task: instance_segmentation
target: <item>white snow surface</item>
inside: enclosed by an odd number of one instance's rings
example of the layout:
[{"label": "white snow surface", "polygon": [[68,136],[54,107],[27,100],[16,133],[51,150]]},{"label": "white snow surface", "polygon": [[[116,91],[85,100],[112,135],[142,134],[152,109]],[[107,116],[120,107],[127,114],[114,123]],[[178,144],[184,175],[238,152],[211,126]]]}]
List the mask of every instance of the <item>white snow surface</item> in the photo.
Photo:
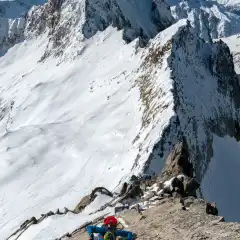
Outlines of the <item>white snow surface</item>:
[{"label": "white snow surface", "polygon": [[213,157],[210,163],[207,171],[202,181],[201,186],[202,192],[205,199],[212,202],[216,202],[219,210],[219,214],[223,216],[228,221],[239,221],[240,210],[239,206],[240,198],[239,190],[240,180],[239,175],[240,163],[239,159],[240,153],[240,144],[235,139],[228,136],[222,138],[215,135],[213,139]]},{"label": "white snow surface", "polygon": [[[91,191],[95,187],[104,186],[113,191],[122,180],[126,180],[131,174],[140,172],[154,145],[160,139],[162,131],[174,114],[173,110],[172,81],[166,59],[162,62],[162,67],[158,69],[158,76],[153,82],[157,90],[159,85],[166,94],[161,100],[156,94],[156,99],[163,107],[146,128],[142,128],[142,116],[144,107],[141,103],[139,89],[135,81],[139,76],[138,69],[142,62],[141,56],[147,54],[148,50],[140,49],[136,52],[136,41],[129,44],[124,43],[121,32],[110,27],[103,32],[97,34],[92,38],[81,43],[84,49],[81,55],[73,62],[67,62],[57,65],[57,60],[50,57],[45,62],[38,62],[45,50],[47,42],[47,36],[43,35],[39,38],[23,42],[14,46],[0,60],[1,107],[2,111],[0,126],[0,157],[1,161],[0,186],[1,191],[0,202],[0,239],[4,239],[17,229],[22,222],[34,216],[39,217],[43,213],[65,207],[74,208],[80,199]],[[28,229],[18,240],[50,240],[60,236],[64,233],[72,230],[85,221],[90,219],[88,209],[78,216],[71,215],[49,218],[38,225]],[[175,34],[179,27],[185,25],[186,21],[180,21],[156,37],[162,45]],[[137,157],[141,145],[141,158]],[[101,202],[92,209],[96,209],[102,205]],[[133,142],[137,135],[139,139]]]},{"label": "white snow surface", "polygon": [[[37,41],[25,42],[12,48],[0,61],[1,71],[1,86],[2,107],[6,107],[6,114],[1,122],[0,154],[2,170],[0,178],[1,192],[0,214],[2,220],[0,226],[0,238],[3,239],[24,220],[34,215],[39,215],[49,210],[64,207],[73,208],[82,197],[90,192],[94,187],[103,186],[113,189],[118,183],[131,169],[136,152],[131,146],[131,142],[139,130],[140,116],[137,103],[139,96],[137,91],[131,88],[131,78],[128,78],[129,73],[136,67],[139,60],[131,51],[133,46],[123,44],[119,33],[115,31],[109,31],[103,39],[97,37],[85,44],[90,46],[75,64],[67,64],[56,67],[55,62],[50,60],[41,65],[37,63],[45,48],[46,38],[42,38]],[[12,100],[16,103],[10,113],[9,105]]]}]

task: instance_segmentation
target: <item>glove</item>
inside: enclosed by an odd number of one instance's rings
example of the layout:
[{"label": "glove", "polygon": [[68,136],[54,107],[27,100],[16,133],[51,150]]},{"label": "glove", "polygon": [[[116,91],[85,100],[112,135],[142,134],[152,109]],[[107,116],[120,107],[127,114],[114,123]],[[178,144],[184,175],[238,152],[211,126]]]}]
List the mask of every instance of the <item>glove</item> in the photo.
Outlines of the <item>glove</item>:
[{"label": "glove", "polygon": [[89,240],[94,240],[94,235],[93,232],[90,236]]}]

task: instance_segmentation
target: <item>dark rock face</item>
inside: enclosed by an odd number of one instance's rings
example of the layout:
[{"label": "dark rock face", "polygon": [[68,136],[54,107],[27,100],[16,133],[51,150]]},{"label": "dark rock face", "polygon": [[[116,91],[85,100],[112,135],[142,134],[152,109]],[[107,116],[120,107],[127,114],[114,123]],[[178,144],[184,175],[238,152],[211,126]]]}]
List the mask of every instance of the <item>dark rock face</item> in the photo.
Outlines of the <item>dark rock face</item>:
[{"label": "dark rock face", "polygon": [[121,189],[119,197],[120,196],[122,196],[126,193],[128,185],[125,181]]},{"label": "dark rock face", "polygon": [[[240,87],[238,77],[234,70],[233,59],[226,44],[221,41],[213,43],[205,41],[197,36],[195,29],[191,28],[189,21],[186,26],[180,28],[171,41],[171,52],[168,61],[169,66],[172,71],[173,86],[174,108],[176,115],[171,118],[168,125],[165,129],[159,142],[156,143],[146,163],[145,170],[151,169],[151,161],[155,167],[158,161],[159,165],[167,164],[163,169],[162,176],[174,176],[179,173],[183,173],[191,178],[195,177],[198,182],[201,182],[210,161],[213,155],[212,143],[214,134],[221,137],[228,135],[239,139],[239,119]],[[185,142],[183,145],[183,138]]]},{"label": "dark rock face", "polygon": [[196,191],[197,191],[198,188],[199,190],[200,184],[195,178],[190,178],[192,179],[188,179],[187,183],[185,185],[185,194],[186,196],[190,196],[197,197]]},{"label": "dark rock face", "polygon": [[[190,155],[190,161],[193,163],[196,174],[198,180],[200,180],[204,174],[208,163],[212,156],[212,137],[214,133],[219,136],[230,135],[235,135],[236,128],[234,124],[238,118],[237,111],[239,107],[239,99],[240,95],[239,82],[236,74],[234,70],[233,60],[227,45],[221,41],[214,43],[206,43],[202,40],[196,37],[189,24],[187,27],[182,29],[176,37],[173,44],[173,52],[170,64],[173,70],[172,75],[175,80],[176,85],[175,94],[178,95],[176,105],[176,111],[178,115],[185,123],[180,123],[181,129],[185,137],[188,144]],[[215,100],[217,102],[212,105],[212,110],[208,109],[211,113],[202,112],[202,110],[213,101],[210,94],[205,96],[206,90],[203,89],[202,96],[203,100],[193,95],[194,89],[201,92],[201,86],[200,81],[208,81],[216,95]],[[180,66],[182,62],[186,63],[192,61],[194,69],[186,74]],[[186,102],[186,98],[193,99],[193,105]],[[205,139],[200,140],[199,134],[205,134]],[[188,84],[192,84],[193,89],[189,93]],[[177,59],[178,54],[182,55],[181,59]],[[192,80],[192,82],[187,82],[186,79]],[[200,79],[194,82],[193,78]],[[208,74],[201,75],[204,71]]]},{"label": "dark rock face", "polygon": [[[118,0],[106,0],[102,1],[96,0],[86,0],[86,6],[85,11],[86,13],[85,22],[83,26],[83,33],[86,38],[89,38],[96,34],[97,31],[102,31],[111,25],[119,30],[123,29],[123,38],[127,43],[130,42],[138,37],[143,41],[146,41],[155,36],[155,35],[169,26],[173,23],[173,19],[171,15],[170,10],[167,5],[163,6],[161,10],[167,12],[166,16],[161,16],[158,7],[157,2],[153,0],[152,5],[146,4],[142,0],[142,4],[150,8],[144,10],[149,12],[149,18],[142,21],[146,21],[148,25],[148,30],[144,25],[139,19],[140,19],[138,14],[134,16],[135,12],[130,8],[135,4],[137,9],[139,4],[135,1],[132,0],[128,2],[122,3]],[[126,10],[128,7],[133,16],[129,15]]]},{"label": "dark rock face", "polygon": [[234,102],[235,105],[238,109],[240,106],[240,97],[239,93],[240,89],[238,76],[237,75],[234,69],[233,56],[231,55],[229,47],[222,41],[221,40],[213,45],[216,49],[216,52],[212,54],[211,63],[212,61],[212,69],[213,75],[215,75],[218,79],[218,91],[225,95],[225,96],[229,96]]},{"label": "dark rock face", "polygon": [[206,203],[206,213],[209,214],[216,216],[218,216],[218,210],[216,206],[216,203]]},{"label": "dark rock face", "polygon": [[165,166],[163,171],[162,174],[163,177],[168,177],[175,176],[182,173],[186,175],[186,176],[193,177],[193,167],[191,163],[189,161],[189,156],[188,147],[185,139],[183,137],[182,141],[178,142],[173,148],[173,149],[169,155],[166,160]]}]

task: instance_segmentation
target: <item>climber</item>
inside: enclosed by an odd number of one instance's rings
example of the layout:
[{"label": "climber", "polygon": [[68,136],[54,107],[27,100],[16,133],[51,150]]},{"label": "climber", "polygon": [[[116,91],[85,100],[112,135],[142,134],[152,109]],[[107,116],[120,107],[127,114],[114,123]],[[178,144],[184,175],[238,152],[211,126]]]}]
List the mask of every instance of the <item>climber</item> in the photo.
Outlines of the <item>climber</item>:
[{"label": "climber", "polygon": [[218,210],[216,206],[216,205],[215,201],[214,203],[211,203],[207,202],[206,205],[206,213],[209,214],[213,215],[218,216]]},{"label": "climber", "polygon": [[87,227],[87,231],[90,237],[90,239],[88,240],[94,240],[94,233],[98,233],[98,240],[115,240],[117,236],[127,238],[127,240],[133,240],[133,235],[131,232],[122,230],[118,230],[117,227],[118,222],[116,218],[113,216],[109,216],[104,219],[104,223],[102,227],[93,226],[89,226]]}]

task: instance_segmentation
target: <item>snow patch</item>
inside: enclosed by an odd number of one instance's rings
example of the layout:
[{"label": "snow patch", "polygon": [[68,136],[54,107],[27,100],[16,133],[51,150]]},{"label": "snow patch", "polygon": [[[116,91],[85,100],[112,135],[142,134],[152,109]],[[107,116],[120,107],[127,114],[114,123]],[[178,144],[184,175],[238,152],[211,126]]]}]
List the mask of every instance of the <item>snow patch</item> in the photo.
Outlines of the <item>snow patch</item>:
[{"label": "snow patch", "polygon": [[[0,201],[0,238],[4,239],[17,228],[25,220],[52,210],[67,208],[73,209],[82,197],[90,193],[93,188],[101,186],[113,190],[132,175],[141,172],[154,144],[161,138],[161,133],[173,114],[173,99],[171,91],[172,83],[166,59],[156,73],[149,78],[149,84],[157,89],[161,88],[166,94],[162,99],[156,95],[151,100],[151,104],[160,104],[158,110],[150,119],[147,125],[143,127],[143,114],[145,106],[141,94],[140,86],[135,82],[145,73],[142,64],[148,51],[136,47],[136,42],[126,45],[123,40],[120,32],[110,26],[103,33],[99,33],[85,42],[85,49],[74,63],[69,62],[57,65],[58,60],[50,57],[43,62],[38,62],[47,44],[47,33],[41,37],[24,42],[11,48],[4,57],[0,58],[1,78],[1,94],[2,102],[7,104],[9,110],[4,118],[0,123],[0,155],[2,165],[4,169],[0,175],[0,185],[2,194]],[[20,239],[49,239],[60,236],[64,232],[70,231],[86,219],[86,215],[101,205],[97,200],[92,205],[86,208],[85,213],[75,216],[69,213],[67,217],[52,217],[24,233]],[[159,35],[156,41],[160,41],[166,35],[168,40],[183,23],[182,21]],[[59,229],[61,225],[65,226]]]}]

